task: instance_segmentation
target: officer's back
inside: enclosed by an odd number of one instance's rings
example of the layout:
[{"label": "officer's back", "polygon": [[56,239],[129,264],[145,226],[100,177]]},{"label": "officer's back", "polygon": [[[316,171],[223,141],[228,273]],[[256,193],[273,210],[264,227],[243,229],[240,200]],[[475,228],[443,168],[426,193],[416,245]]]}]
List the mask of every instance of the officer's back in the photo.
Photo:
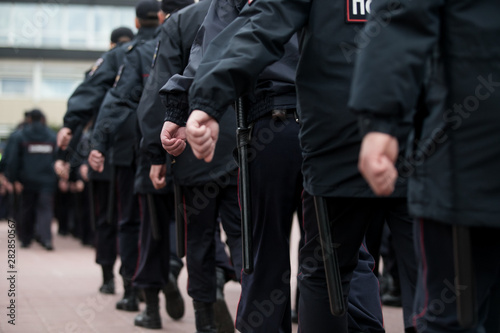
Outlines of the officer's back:
[{"label": "officer's back", "polygon": [[32,122],[24,126],[18,139],[16,150],[17,154],[13,156],[13,160],[9,168],[9,174],[12,180],[21,182],[25,189],[33,190],[37,191],[42,190],[53,190],[56,183],[56,176],[53,170],[53,164],[55,160],[55,156],[56,134],[44,124],[43,114],[38,109],[31,112]]}]

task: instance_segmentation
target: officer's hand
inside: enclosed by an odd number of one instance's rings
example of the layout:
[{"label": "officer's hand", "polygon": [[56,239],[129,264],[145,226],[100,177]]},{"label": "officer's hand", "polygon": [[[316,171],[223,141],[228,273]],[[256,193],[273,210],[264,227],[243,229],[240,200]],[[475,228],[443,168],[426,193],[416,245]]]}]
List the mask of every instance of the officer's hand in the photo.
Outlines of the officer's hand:
[{"label": "officer's hand", "polygon": [[70,185],[70,191],[74,193],[80,193],[84,191],[85,185],[83,181],[82,180],[78,180],[74,182],[71,182]]},{"label": "officer's hand", "polygon": [[185,127],[182,127],[172,122],[168,121],[164,123],[160,136],[161,142],[164,149],[170,154],[174,156],[180,155],[184,150],[186,146],[186,136]]},{"label": "officer's hand", "polygon": [[57,135],[57,146],[63,150],[65,150],[69,144],[70,141],[72,137],[72,133],[71,129],[67,128],[68,127],[64,127],[60,129]]},{"label": "officer's hand", "polygon": [[69,182],[67,180],[61,179],[58,182],[58,187],[60,191],[60,192],[64,193],[68,192],[69,186]]},{"label": "officer's hand", "polygon": [[88,165],[86,164],[82,164],[79,169],[80,175],[83,180],[83,181],[87,182],[89,181],[88,174]]},{"label": "officer's hand", "polygon": [[376,195],[384,196],[390,195],[393,191],[398,174],[394,164],[398,155],[398,144],[397,139],[387,134],[378,132],[370,132],[363,138],[358,164],[358,168]]},{"label": "officer's hand", "polygon": [[151,165],[150,170],[150,172],[149,176],[155,189],[160,189],[166,186],[166,179],[165,177],[167,169],[166,168],[166,164],[162,164],[160,165]]},{"label": "officer's hand", "polygon": [[6,175],[0,174],[0,186],[2,186],[2,188],[6,188],[5,189],[8,193],[12,193],[14,189],[12,183],[4,176]]},{"label": "officer's hand", "polygon": [[104,164],[105,158],[103,154],[97,150],[92,150],[89,155],[88,160],[90,167],[94,170],[98,172],[103,172],[104,168]]},{"label": "officer's hand", "polygon": [[67,180],[69,179],[70,167],[70,166],[69,162],[66,162],[62,160],[57,160],[54,165],[54,170],[56,174],[60,179]]},{"label": "officer's hand", "polygon": [[200,110],[194,110],[191,114],[186,124],[186,136],[195,156],[199,159],[203,159],[207,162],[210,162],[213,158],[219,131],[219,125],[217,121],[206,113]]},{"label": "officer's hand", "polygon": [[24,187],[23,187],[22,183],[21,183],[17,181],[15,181],[14,184],[14,189],[17,194],[21,194],[23,190]]}]

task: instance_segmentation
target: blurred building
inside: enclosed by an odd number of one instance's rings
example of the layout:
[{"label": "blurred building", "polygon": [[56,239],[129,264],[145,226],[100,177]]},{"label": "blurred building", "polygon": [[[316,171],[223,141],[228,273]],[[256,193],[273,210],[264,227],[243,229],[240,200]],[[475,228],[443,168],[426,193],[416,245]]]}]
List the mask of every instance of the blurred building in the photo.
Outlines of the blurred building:
[{"label": "blurred building", "polygon": [[83,80],[84,74],[101,54],[109,48],[109,40],[112,29],[121,26],[126,26],[136,31],[134,24],[136,0],[66,0],[8,1],[0,0],[0,138],[4,137],[16,124],[22,120],[24,111],[37,107],[43,110],[47,116],[49,125],[60,126],[65,112],[67,99],[79,83]]}]

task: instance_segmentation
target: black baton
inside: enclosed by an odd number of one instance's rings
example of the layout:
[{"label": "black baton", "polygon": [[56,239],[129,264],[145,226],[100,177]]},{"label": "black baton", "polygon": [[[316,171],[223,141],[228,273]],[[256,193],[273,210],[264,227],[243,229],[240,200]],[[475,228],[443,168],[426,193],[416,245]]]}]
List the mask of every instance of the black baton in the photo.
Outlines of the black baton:
[{"label": "black baton", "polygon": [[342,284],[336,249],[333,245],[330,224],[327,208],[326,201],[323,197],[314,196],[314,200],[317,217],[318,227],[324,262],[325,272],[331,313],[336,316],[342,316],[346,311],[342,289]]},{"label": "black baton", "polygon": [[[454,225],[452,228],[453,237],[454,263],[456,279],[455,280],[457,300],[457,314],[460,325],[464,328],[471,328],[475,326],[477,322],[477,307],[475,285],[474,269],[472,261],[472,253],[469,227],[460,225]],[[459,289],[458,286],[465,287]]]},{"label": "black baton", "polygon": [[252,225],[251,220],[250,187],[248,164],[248,152],[249,136],[250,130],[247,123],[248,107],[248,100],[244,96],[238,99],[236,104],[237,136],[237,140],[238,160],[240,172],[240,186],[239,191],[241,207],[241,221],[242,243],[242,251],[243,269],[246,274],[253,273]]},{"label": "black baton", "polygon": [[161,238],[159,230],[159,226],[158,221],[156,208],[154,200],[153,194],[149,193],[147,195],[148,206],[150,217],[150,222],[152,235],[154,240],[159,241]]},{"label": "black baton", "polygon": [[182,192],[181,186],[177,184],[174,184],[174,195],[175,205],[174,210],[176,230],[176,242],[177,256],[182,259],[185,255],[185,225],[184,212]]},{"label": "black baton", "polygon": [[114,213],[115,199],[116,174],[116,169],[114,165],[110,165],[110,186],[108,194],[108,204],[107,219],[107,223],[109,224],[113,224]]}]

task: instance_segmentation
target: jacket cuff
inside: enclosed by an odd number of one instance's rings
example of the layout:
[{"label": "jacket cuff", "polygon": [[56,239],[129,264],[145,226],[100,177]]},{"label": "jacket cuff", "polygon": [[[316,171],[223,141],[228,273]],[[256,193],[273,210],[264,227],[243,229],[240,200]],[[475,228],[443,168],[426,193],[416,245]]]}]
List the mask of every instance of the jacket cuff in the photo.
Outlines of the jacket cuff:
[{"label": "jacket cuff", "polygon": [[165,116],[164,121],[169,121],[175,123],[180,126],[184,127],[186,124],[188,116],[188,112],[189,106],[186,94],[163,94],[162,97],[162,101],[166,108]]},{"label": "jacket cuff", "polygon": [[73,134],[74,134],[76,130],[78,127],[78,123],[64,122],[63,127],[69,128]]},{"label": "jacket cuff", "polygon": [[203,111],[212,117],[219,122],[227,108],[222,108],[219,110],[213,108],[212,104],[209,104],[204,100],[196,98],[193,98],[190,102],[189,106],[191,111],[196,110],[201,110]]},{"label": "jacket cuff", "polygon": [[361,136],[363,137],[370,132],[379,132],[387,134],[397,138],[398,130],[398,124],[397,119],[393,118],[377,117],[372,114],[365,113],[358,116],[358,125],[360,132]]},{"label": "jacket cuff", "polygon": [[152,165],[161,165],[166,163],[166,151],[165,154],[159,154],[161,155],[153,154],[148,154],[148,156]]}]

